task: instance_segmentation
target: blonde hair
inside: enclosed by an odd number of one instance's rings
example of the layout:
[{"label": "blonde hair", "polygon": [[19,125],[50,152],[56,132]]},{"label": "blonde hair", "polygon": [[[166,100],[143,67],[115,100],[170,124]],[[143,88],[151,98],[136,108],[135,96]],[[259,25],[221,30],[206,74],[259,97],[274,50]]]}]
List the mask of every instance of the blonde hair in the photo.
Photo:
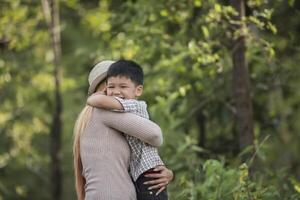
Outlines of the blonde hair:
[{"label": "blonde hair", "polygon": [[75,186],[78,200],[84,200],[85,196],[85,192],[84,187],[85,183],[85,179],[82,174],[83,167],[82,164],[80,154],[80,139],[91,117],[92,111],[93,111],[93,107],[88,105],[86,105],[81,112],[78,117],[75,124],[74,129],[73,153],[74,163],[75,182]]}]

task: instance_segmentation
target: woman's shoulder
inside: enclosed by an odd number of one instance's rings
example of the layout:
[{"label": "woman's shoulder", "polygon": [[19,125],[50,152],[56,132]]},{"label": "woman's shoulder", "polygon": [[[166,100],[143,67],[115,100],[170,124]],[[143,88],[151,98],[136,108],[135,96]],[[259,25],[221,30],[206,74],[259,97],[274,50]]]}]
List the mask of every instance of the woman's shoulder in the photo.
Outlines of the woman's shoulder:
[{"label": "woman's shoulder", "polygon": [[120,112],[116,112],[105,109],[94,107],[92,114],[92,118],[99,120],[103,119],[106,120],[107,120],[111,118],[116,118],[116,115],[120,114],[118,113]]},{"label": "woman's shoulder", "polygon": [[95,117],[108,118],[112,117],[115,118],[127,116],[126,117],[132,116],[136,116],[138,117],[137,115],[127,112],[119,112],[114,110],[110,110],[99,108],[94,107],[93,111],[93,115],[95,115]]},{"label": "woman's shoulder", "polygon": [[94,107],[93,110],[92,114],[92,118],[96,118],[98,120],[104,119],[110,116],[111,111],[105,109],[99,108]]}]

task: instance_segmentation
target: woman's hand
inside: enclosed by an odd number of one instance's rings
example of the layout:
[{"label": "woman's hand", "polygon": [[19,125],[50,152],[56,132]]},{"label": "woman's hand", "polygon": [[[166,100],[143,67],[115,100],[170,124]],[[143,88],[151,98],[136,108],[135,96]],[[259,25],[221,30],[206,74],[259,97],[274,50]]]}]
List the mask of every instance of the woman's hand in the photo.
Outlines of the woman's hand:
[{"label": "woman's hand", "polygon": [[173,179],[173,172],[164,166],[163,165],[157,166],[152,170],[159,173],[146,174],[145,177],[148,177],[155,178],[155,180],[147,181],[143,183],[146,185],[152,185],[147,189],[152,190],[150,189],[155,189],[159,188],[159,189],[156,194],[157,195],[166,188],[166,187]]}]

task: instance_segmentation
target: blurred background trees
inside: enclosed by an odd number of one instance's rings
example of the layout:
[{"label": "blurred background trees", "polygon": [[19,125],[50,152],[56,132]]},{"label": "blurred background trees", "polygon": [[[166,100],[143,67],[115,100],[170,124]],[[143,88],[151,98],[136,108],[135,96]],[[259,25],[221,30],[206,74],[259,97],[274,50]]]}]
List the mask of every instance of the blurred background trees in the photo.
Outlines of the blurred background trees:
[{"label": "blurred background trees", "polygon": [[[160,149],[160,154],[167,165],[176,172],[176,178],[169,188],[170,199],[300,199],[300,161],[298,157],[300,133],[300,93],[298,89],[300,70],[297,65],[300,61],[300,38],[298,34],[300,30],[300,1],[288,0],[269,1],[257,0],[240,1],[194,0],[181,1],[139,0],[124,1],[116,0],[59,0],[59,26],[61,39],[57,44],[61,46],[61,58],[57,61],[51,28],[52,7],[47,5],[51,0],[0,0],[0,199],[75,199],[72,159],[72,130],[77,115],[85,103],[88,85],[87,77],[90,70],[96,62],[105,59],[132,59],[142,65],[146,76],[143,99],[147,101],[151,118],[160,125],[164,133],[164,144]],[[243,53],[237,48],[239,39],[244,38],[244,64],[248,73],[246,77],[235,73],[235,67],[241,67],[235,61],[234,55]],[[57,109],[61,112],[62,131],[58,138],[61,142],[61,148],[54,147],[51,141],[53,130],[54,116],[58,116]],[[243,143],[245,131],[238,126],[252,129],[252,137]],[[62,175],[62,179],[53,179],[52,169],[56,166]],[[231,6],[239,2],[243,4],[244,16],[239,15],[239,10]],[[246,81],[248,89],[243,93],[243,84],[235,80]],[[245,108],[253,112],[245,118],[239,114],[246,114]],[[54,161],[50,153],[56,149],[55,156],[60,162]],[[241,95],[246,95],[246,100],[252,105],[241,103],[243,99]],[[61,93],[61,108],[56,107],[60,99],[56,95]],[[61,185],[54,193],[48,190]],[[59,75],[61,79],[58,87],[57,82]],[[55,196],[60,189],[62,195]]]}]

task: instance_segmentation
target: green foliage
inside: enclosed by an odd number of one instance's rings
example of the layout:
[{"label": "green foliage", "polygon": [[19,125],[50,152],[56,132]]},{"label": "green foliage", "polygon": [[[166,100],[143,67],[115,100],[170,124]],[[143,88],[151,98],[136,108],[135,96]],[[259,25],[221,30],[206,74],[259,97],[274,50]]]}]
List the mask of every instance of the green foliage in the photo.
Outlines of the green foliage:
[{"label": "green foliage", "polygon": [[[215,160],[206,160],[204,164],[193,170],[193,174],[189,175],[183,172],[176,174],[176,181],[175,186],[170,187],[173,189],[173,187],[182,188],[181,190],[173,190],[169,199],[204,199],[213,200],[217,199],[232,200],[270,200],[283,199],[285,195],[281,196],[276,187],[267,183],[260,182],[259,180],[250,179],[247,165],[243,164],[239,167],[225,167],[223,162]],[[261,173],[259,176],[263,176]]]},{"label": "green foliage", "polygon": [[[151,118],[160,125],[164,133],[164,144],[160,150],[160,154],[165,162],[176,174],[176,179],[169,187],[170,199],[220,199],[224,200],[265,199],[295,200],[299,198],[300,163],[298,158],[300,131],[299,60],[299,47],[300,43],[299,30],[299,3],[293,0],[285,1],[271,1],[255,0],[247,1],[246,17],[241,20],[236,19],[237,12],[226,1],[208,0],[177,1],[173,0],[152,0],[126,1],[114,0],[97,1],[63,0],[60,4],[60,11],[62,34],[62,67],[64,76],[62,86],[64,106],[63,121],[63,148],[61,154],[63,159],[64,189],[63,199],[75,199],[72,165],[72,129],[78,113],[85,103],[87,87],[87,73],[98,60],[126,58],[135,60],[142,65],[146,76],[143,98],[147,101]],[[51,44],[49,32],[40,1],[0,0],[0,199],[51,199],[48,190],[51,184],[49,174],[49,134],[54,105],[53,95],[54,87]],[[242,35],[247,38],[247,58],[249,67],[255,126],[255,147],[256,153],[250,163],[254,170],[253,175],[249,176],[249,166],[242,164],[236,148],[237,139],[233,129],[235,109],[232,98],[232,68],[231,55],[234,39]],[[243,25],[243,30],[236,29],[236,25]],[[206,135],[203,142],[200,137],[201,133]],[[259,145],[266,137],[270,138]]]}]

